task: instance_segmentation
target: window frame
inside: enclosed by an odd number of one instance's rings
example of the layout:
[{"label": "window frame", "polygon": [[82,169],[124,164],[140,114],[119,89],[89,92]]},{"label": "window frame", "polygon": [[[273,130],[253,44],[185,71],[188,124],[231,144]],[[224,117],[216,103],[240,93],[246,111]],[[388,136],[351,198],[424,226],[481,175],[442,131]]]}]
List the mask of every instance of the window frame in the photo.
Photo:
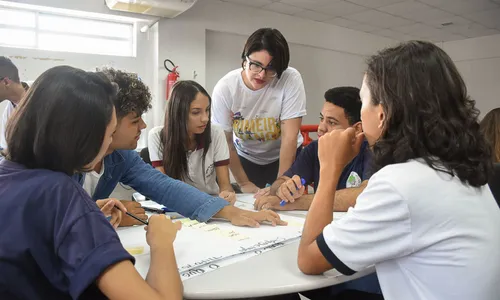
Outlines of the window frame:
[{"label": "window frame", "polygon": [[[137,30],[137,22],[131,21],[122,21],[112,20],[104,18],[80,16],[69,14],[54,12],[38,11],[34,10],[8,7],[0,6],[1,9],[9,11],[28,12],[33,14],[35,18],[35,26],[10,25],[4,24],[0,24],[0,29],[15,30],[24,30],[33,32],[35,35],[35,44],[32,46],[3,43],[0,39],[0,47],[13,48],[20,48],[47,51],[53,51],[73,53],[127,57],[137,57],[137,38],[136,34]],[[40,34],[50,34],[63,36],[68,36],[86,38],[91,38],[109,41],[114,41],[127,42],[130,48],[127,55],[118,52],[116,53],[100,53],[97,49],[95,53],[86,51],[81,52],[64,49],[47,49],[40,46]],[[40,29],[39,22],[40,16],[49,16],[70,18],[85,21],[93,21],[123,25],[127,26],[130,31],[129,34],[130,38],[126,38],[117,36],[106,36],[88,33],[66,32],[52,30]]]}]

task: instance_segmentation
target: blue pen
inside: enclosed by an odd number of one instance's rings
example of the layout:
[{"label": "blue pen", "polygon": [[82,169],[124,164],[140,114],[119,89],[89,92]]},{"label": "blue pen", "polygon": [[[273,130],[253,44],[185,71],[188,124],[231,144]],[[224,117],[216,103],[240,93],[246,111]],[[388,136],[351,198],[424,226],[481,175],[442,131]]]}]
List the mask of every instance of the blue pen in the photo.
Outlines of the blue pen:
[{"label": "blue pen", "polygon": [[[284,206],[287,202],[288,201],[282,200],[280,202],[280,206]],[[301,184],[304,186],[306,183],[305,179],[301,178]],[[297,190],[299,190],[298,187]]]}]

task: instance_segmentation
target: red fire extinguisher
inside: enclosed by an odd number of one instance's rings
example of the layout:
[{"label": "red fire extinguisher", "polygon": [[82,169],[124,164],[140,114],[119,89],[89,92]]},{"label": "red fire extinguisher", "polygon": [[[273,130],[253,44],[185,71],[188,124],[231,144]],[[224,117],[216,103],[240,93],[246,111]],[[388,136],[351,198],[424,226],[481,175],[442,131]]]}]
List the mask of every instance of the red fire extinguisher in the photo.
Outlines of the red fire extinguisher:
[{"label": "red fire extinguisher", "polygon": [[[174,66],[176,65],[169,59],[164,60],[164,66],[167,71],[169,72],[167,77],[166,80],[166,100],[168,101],[173,85],[174,85],[179,77],[180,76],[178,71],[177,70],[178,66]],[[167,63],[171,63],[172,68],[171,70],[168,66],[167,68]]]}]

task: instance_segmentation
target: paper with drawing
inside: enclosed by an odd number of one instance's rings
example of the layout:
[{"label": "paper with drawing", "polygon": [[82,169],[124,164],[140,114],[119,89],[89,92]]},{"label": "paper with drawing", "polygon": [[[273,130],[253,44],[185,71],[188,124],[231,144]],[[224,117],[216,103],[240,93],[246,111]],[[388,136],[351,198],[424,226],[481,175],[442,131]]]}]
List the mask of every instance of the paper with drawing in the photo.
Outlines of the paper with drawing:
[{"label": "paper with drawing", "polygon": [[[289,241],[297,239],[301,236],[304,219],[291,216],[280,216],[285,220],[289,222],[289,226],[281,226],[273,227],[269,225],[263,225],[259,228],[236,227],[225,221],[214,221],[207,223],[200,223],[194,220],[184,219],[178,220],[183,223],[183,228],[177,235],[174,245],[178,267],[183,279],[187,279],[227,264],[220,262],[229,259],[233,260],[237,256],[249,257],[282,246]],[[117,230],[123,245],[127,248],[140,246],[144,247],[144,252],[136,256],[136,267],[143,277],[149,268],[149,248],[145,239],[145,233],[142,227]]]}]

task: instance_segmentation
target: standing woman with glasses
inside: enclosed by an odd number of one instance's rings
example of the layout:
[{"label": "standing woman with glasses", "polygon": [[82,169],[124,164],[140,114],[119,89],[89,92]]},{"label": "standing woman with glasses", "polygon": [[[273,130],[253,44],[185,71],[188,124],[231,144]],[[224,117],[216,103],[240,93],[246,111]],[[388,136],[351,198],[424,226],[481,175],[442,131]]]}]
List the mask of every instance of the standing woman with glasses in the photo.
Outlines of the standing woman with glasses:
[{"label": "standing woman with glasses", "polygon": [[212,97],[212,122],[218,124],[224,129],[230,150],[230,169],[242,191],[246,193],[255,193],[265,187],[267,183],[271,183],[290,167],[303,140],[299,130],[301,125],[302,118],[306,113],[306,98],[303,82],[300,74],[296,69],[288,67],[289,59],[289,50],[287,42],[283,35],[276,29],[262,28],[253,33],[248,39],[241,56],[242,62],[242,68],[234,70],[225,75],[215,86]]}]

